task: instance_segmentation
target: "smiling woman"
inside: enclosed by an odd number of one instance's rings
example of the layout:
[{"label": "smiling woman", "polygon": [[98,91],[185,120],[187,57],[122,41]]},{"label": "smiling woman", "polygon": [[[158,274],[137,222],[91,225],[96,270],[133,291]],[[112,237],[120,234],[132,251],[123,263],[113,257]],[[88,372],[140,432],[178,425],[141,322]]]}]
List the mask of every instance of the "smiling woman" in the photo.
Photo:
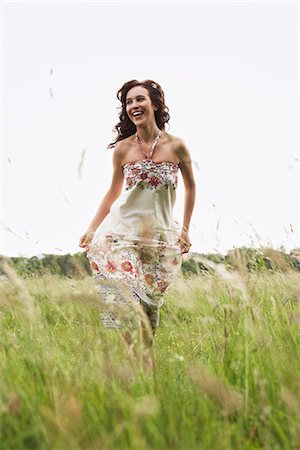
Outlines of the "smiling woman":
[{"label": "smiling woman", "polygon": [[[121,102],[120,122],[116,125],[117,137],[107,148],[114,147],[113,160],[113,175],[111,185],[87,231],[80,239],[80,246],[86,249],[98,290],[105,308],[102,313],[103,325],[108,328],[136,327],[137,322],[144,329],[143,322],[131,313],[136,311],[135,304],[141,306],[154,335],[159,322],[159,310],[163,303],[163,295],[181,266],[182,254],[188,252],[191,246],[188,230],[195,200],[195,186],[191,164],[190,154],[182,140],[165,132],[165,125],[169,120],[168,109],[165,104],[164,94],[159,84],[149,80],[142,82],[133,80],[124,84],[116,95]],[[186,192],[182,228],[173,216],[173,208],[175,201],[179,169],[183,176]],[[154,160],[152,155],[157,156],[160,160]]]},{"label": "smiling woman", "polygon": [[156,129],[165,130],[165,125],[170,121],[169,109],[165,103],[165,95],[159,84],[151,80],[146,80],[143,82],[139,82],[135,79],[124,84],[117,92],[117,97],[121,104],[120,108],[121,110],[119,117],[120,121],[115,127],[117,134],[116,140],[108,145],[108,149],[114,147],[116,143],[132,135],[136,132],[139,119],[134,118],[133,112],[148,112],[144,109],[151,107],[148,111],[151,115],[151,109],[154,114],[154,122],[156,122]]}]

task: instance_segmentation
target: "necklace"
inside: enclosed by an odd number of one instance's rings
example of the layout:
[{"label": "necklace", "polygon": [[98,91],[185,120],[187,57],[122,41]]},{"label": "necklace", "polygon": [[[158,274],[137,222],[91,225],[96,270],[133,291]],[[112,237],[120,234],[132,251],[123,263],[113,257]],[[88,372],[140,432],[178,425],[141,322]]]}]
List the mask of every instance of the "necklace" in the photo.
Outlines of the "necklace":
[{"label": "necklace", "polygon": [[149,155],[142,150],[142,146],[139,138],[137,133],[136,131],[136,136],[137,140],[140,145],[142,153],[149,159],[152,157],[153,153],[158,141],[160,134],[161,130],[159,129],[158,133],[151,148],[151,150]]}]

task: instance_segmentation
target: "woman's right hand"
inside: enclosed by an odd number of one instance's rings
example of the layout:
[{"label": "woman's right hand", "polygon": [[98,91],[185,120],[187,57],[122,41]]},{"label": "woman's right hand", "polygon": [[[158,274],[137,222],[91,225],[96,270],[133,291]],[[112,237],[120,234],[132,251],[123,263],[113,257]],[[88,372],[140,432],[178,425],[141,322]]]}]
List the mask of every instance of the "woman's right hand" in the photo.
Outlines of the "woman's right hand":
[{"label": "woman's right hand", "polygon": [[79,242],[79,246],[85,248],[92,240],[95,234],[95,231],[89,230],[87,230],[80,238]]}]

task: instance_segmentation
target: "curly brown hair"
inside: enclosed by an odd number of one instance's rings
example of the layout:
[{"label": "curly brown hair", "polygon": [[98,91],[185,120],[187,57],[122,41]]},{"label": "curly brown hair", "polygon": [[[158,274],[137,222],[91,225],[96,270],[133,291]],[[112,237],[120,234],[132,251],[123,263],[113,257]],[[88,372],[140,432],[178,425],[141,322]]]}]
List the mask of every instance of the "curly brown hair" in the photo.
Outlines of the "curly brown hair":
[{"label": "curly brown hair", "polygon": [[126,111],[126,100],[127,92],[132,88],[136,86],[142,86],[148,90],[151,102],[159,108],[155,112],[154,110],[156,123],[160,130],[165,130],[165,124],[169,122],[170,117],[169,113],[169,109],[165,104],[165,95],[160,85],[152,80],[146,80],[142,81],[132,80],[125,83],[117,92],[117,97],[121,103],[119,116],[120,122],[113,128],[113,132],[117,134],[116,139],[108,145],[107,149],[114,147],[116,143],[132,135],[136,132],[136,126],[130,119]]}]

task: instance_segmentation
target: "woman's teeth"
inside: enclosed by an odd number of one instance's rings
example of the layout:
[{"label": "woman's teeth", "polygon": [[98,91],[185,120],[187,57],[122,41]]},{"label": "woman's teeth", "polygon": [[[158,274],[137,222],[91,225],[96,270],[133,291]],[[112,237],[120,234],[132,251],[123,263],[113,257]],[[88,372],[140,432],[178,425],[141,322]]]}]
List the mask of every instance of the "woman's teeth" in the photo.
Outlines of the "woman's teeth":
[{"label": "woman's teeth", "polygon": [[137,118],[143,115],[143,111],[142,113],[134,114],[133,115],[134,118]]}]

